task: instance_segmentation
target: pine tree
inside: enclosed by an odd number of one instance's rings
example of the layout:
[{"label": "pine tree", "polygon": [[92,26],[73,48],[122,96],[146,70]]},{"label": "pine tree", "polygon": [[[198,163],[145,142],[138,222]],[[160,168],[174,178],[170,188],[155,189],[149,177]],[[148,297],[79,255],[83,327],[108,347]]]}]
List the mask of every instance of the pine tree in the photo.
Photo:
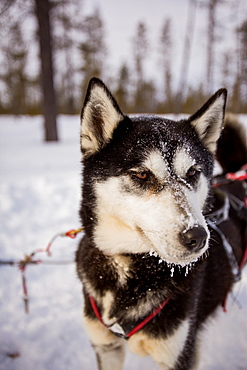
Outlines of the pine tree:
[{"label": "pine tree", "polygon": [[137,26],[136,34],[133,39],[133,50],[134,62],[136,77],[136,82],[135,80],[136,88],[135,92],[134,101],[133,112],[143,112],[146,110],[144,94],[144,86],[146,90],[145,84],[144,69],[145,60],[146,58],[148,49],[147,30],[146,24],[144,22],[140,22]]},{"label": "pine tree", "polygon": [[240,45],[240,67],[239,76],[238,81],[240,92],[240,96],[242,105],[241,109],[242,108],[243,112],[247,112],[247,20],[245,20],[242,24],[237,31],[239,35]]},{"label": "pine tree", "polygon": [[216,58],[216,43],[217,39],[216,35],[217,27],[217,20],[216,15],[217,7],[221,4],[225,2],[225,0],[209,0],[203,5],[206,5],[208,12],[208,17],[207,40],[207,47],[206,70],[206,81],[207,89],[206,89],[208,94],[211,94],[214,86],[214,74]]},{"label": "pine tree", "polygon": [[28,42],[24,29],[23,24],[26,24],[26,20],[30,21],[30,15],[32,8],[32,4],[30,0],[23,3],[19,1],[13,2],[6,2],[0,4],[0,28],[1,32],[0,45],[0,65],[1,63],[0,77],[1,85],[0,99],[1,111],[3,112],[15,114],[29,114],[33,109],[34,105],[37,105],[37,97],[39,94],[37,86],[37,76],[30,76],[29,71],[29,60],[30,42]]},{"label": "pine tree", "polygon": [[71,114],[78,113],[81,108],[81,89],[82,75],[81,71],[79,72],[81,65],[80,61],[81,57],[81,53],[79,47],[83,37],[83,8],[80,0],[73,0],[67,1],[61,0],[57,0],[53,5],[51,13],[51,19],[53,26],[53,31],[54,49],[56,64],[56,72],[58,107],[60,113]]},{"label": "pine tree", "polygon": [[81,70],[83,74],[82,93],[85,94],[88,83],[91,77],[95,77],[102,78],[104,68],[106,53],[106,47],[104,37],[104,27],[99,10],[97,8],[92,15],[86,17],[83,21],[82,32],[83,30],[84,39],[79,46],[81,52],[82,60],[82,65]]},{"label": "pine tree", "polygon": [[6,88],[7,98],[7,102],[8,110],[15,114],[27,114],[27,104],[26,100],[27,90],[27,84],[28,80],[25,72],[27,65],[27,48],[24,41],[21,28],[19,23],[11,24],[8,43],[5,44],[2,48],[3,56],[2,71],[0,77],[4,83]]},{"label": "pine tree", "polygon": [[130,74],[128,65],[125,63],[123,63],[120,68],[118,82],[118,84],[114,94],[118,103],[123,111],[127,113],[131,112],[130,111],[130,98],[131,100],[130,91]]},{"label": "pine tree", "polygon": [[172,73],[171,69],[172,53],[172,40],[171,33],[172,35],[171,24],[171,19],[168,18],[164,21],[161,33],[160,44],[161,63],[161,67],[163,71],[164,89],[164,97],[160,107],[160,111],[164,113],[170,112],[173,110],[172,103]]},{"label": "pine tree", "polygon": [[196,16],[197,4],[197,0],[189,0],[188,4],[187,23],[185,31],[184,45],[183,49],[181,67],[179,79],[179,84],[177,97],[176,102],[176,110],[175,108],[176,113],[180,113],[182,110],[183,102],[188,92],[187,88],[188,84],[188,73],[191,56],[191,52],[193,40],[195,24]]}]

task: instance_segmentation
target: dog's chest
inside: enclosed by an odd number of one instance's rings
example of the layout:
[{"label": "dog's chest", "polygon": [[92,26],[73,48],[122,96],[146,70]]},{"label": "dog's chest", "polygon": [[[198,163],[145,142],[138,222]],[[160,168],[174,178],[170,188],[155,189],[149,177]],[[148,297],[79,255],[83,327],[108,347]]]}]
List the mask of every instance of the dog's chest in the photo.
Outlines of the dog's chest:
[{"label": "dog's chest", "polygon": [[162,274],[162,269],[160,264],[152,263],[148,264],[147,259],[142,256],[136,257],[137,261],[133,261],[133,256],[122,255],[118,255],[110,258],[110,263],[102,264],[100,274],[96,274],[97,269],[91,280],[88,279],[88,275],[84,281],[86,283],[88,294],[92,296],[98,304],[103,322],[109,327],[116,323],[131,322],[133,326],[135,322],[147,316],[167,298],[166,291],[166,277],[164,271]]},{"label": "dog's chest", "polygon": [[118,283],[118,284],[123,285],[125,285],[127,281],[128,278],[132,277],[132,274],[130,268],[130,260],[128,257],[120,255],[116,255],[112,260],[113,268],[115,269],[117,277]]}]

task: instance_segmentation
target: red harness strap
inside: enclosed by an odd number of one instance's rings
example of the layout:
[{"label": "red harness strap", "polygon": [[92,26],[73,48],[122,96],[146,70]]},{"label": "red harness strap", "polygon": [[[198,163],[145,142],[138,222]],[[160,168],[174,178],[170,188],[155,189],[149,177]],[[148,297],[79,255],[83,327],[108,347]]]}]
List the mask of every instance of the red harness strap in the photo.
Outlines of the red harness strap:
[{"label": "red harness strap", "polygon": [[213,187],[219,187],[221,186],[237,180],[239,181],[243,181],[247,180],[247,164],[246,164],[240,168],[240,170],[235,173],[228,172],[230,173],[225,174],[224,178],[220,178],[216,177],[216,179],[213,183]]},{"label": "red harness strap", "polygon": [[247,164],[246,164],[242,166],[240,170],[235,173],[228,173],[225,175],[226,179],[233,180],[233,181],[237,180],[242,181],[247,180]]},{"label": "red harness strap", "polygon": [[168,302],[171,299],[169,298],[168,298],[161,304],[148,316],[139,324],[132,330],[127,334],[127,336],[128,338],[140,330],[150,321],[161,311]]},{"label": "red harness strap", "polygon": [[139,331],[147,324],[163,309],[165,305],[169,302],[170,298],[168,298],[163,302],[142,321],[138,324],[130,331],[126,334],[124,330],[118,323],[117,325],[121,330],[123,334],[114,331],[114,326],[117,324],[115,324],[111,326],[107,326],[104,322],[102,318],[96,303],[93,297],[89,295],[89,298],[91,305],[96,317],[98,318],[101,323],[113,332],[113,333],[126,339],[130,338],[131,336]]},{"label": "red harness strap", "polygon": [[95,301],[93,297],[91,296],[89,296],[89,299],[93,310],[96,316],[103,325],[108,326],[106,325],[105,325],[103,321],[100,313],[97,306]]}]

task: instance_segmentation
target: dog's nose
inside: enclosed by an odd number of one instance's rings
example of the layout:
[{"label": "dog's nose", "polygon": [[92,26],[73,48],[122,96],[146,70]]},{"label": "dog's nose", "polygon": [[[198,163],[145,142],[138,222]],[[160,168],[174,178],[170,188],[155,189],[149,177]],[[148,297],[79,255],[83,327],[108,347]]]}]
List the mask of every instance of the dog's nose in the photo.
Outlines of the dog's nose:
[{"label": "dog's nose", "polygon": [[183,243],[186,247],[188,249],[191,251],[197,252],[198,251],[204,247],[207,239],[207,233],[205,229],[201,226],[196,226],[194,227],[189,229],[185,232],[181,232],[181,238]]}]

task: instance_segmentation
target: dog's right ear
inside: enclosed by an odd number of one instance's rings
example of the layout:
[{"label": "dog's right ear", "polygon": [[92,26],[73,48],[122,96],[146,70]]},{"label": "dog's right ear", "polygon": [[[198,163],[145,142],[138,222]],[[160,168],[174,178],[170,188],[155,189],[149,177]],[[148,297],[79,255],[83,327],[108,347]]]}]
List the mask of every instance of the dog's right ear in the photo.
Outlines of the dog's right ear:
[{"label": "dog's right ear", "polygon": [[81,114],[81,148],[82,152],[85,156],[89,156],[95,153],[105,146],[109,142],[112,137],[114,129],[116,128],[120,121],[124,120],[124,116],[114,98],[102,81],[96,78],[92,78],[89,83],[89,84],[84,104]]},{"label": "dog's right ear", "polygon": [[214,155],[216,150],[218,140],[220,136],[223,127],[224,121],[225,110],[227,94],[227,90],[223,88],[217,91],[202,107],[202,108],[189,118],[191,124],[195,129],[199,137],[206,148]]}]

